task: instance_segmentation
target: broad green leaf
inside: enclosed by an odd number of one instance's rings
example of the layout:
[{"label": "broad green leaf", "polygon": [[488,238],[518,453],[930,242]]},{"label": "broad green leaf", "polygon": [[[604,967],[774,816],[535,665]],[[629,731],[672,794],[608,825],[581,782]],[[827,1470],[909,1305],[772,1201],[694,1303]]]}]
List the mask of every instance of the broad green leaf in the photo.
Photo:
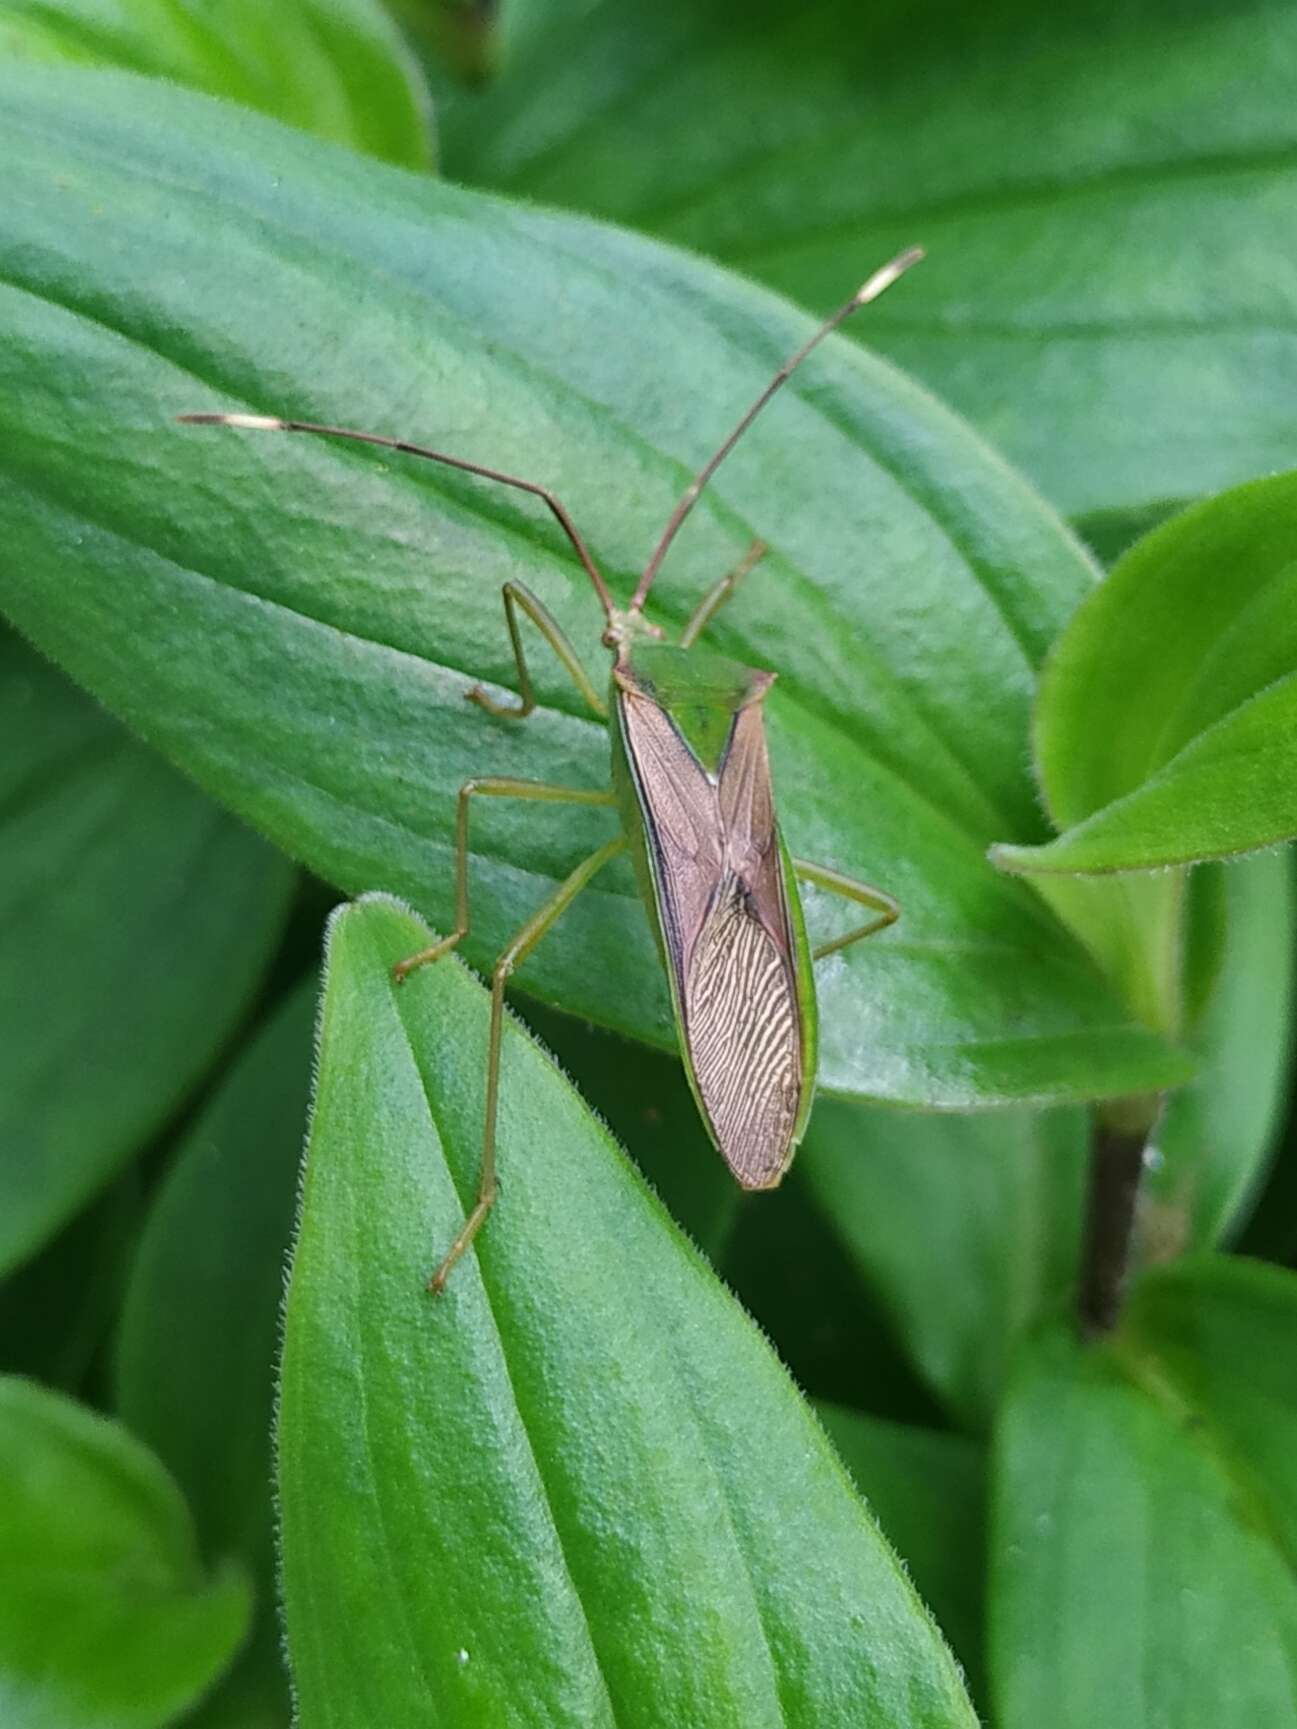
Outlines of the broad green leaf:
[{"label": "broad green leaf", "polygon": [[[444,927],[451,921],[454,792],[468,775],[500,771],[590,787],[607,781],[608,742],[540,643],[532,650],[542,708],[521,728],[464,702],[475,678],[514,678],[498,595],[501,579],[523,577],[570,631],[599,679],[598,611],[568,548],[532,501],[440,469],[324,443],[173,426],[175,412],[234,405],[418,434],[552,484],[624,594],[691,468],[807,328],[806,319],[734,277],[640,238],[409,178],[249,117],[233,134],[221,109],[103,73],[0,79],[0,136],[8,187],[0,222],[0,390],[13,432],[1,457],[2,601],[35,640],[220,798],[341,889],[400,891]],[[658,618],[679,625],[704,585],[762,533],[773,549],[714,629],[718,646],[781,672],[769,718],[784,830],[794,851],[864,873],[901,897],[902,925],[820,967],[822,1078],[829,1090],[948,1105],[1127,1093],[1172,1082],[1185,1066],[1132,1018],[1032,891],[986,866],[991,839],[1044,837],[1023,751],[1036,666],[1094,575],[1076,542],[962,424],[852,343],[836,341],[760,422],[697,510],[656,594]],[[578,903],[520,976],[540,999],[664,1047],[673,1044],[665,983],[625,861]],[[473,925],[465,955],[484,967],[557,879],[609,833],[610,812],[538,812],[496,800],[473,815]],[[844,915],[817,894],[807,904],[815,931]]]},{"label": "broad green leaf", "polygon": [[905,1561],[920,1594],[930,1606],[968,1674],[975,1680],[974,1697],[981,1691],[986,1533],[986,1459],[984,1446],[953,1434],[886,1421],[838,1406],[818,1404],[817,1411],[846,1466],[882,1528]]},{"label": "broad green leaf", "polygon": [[1035,711],[1035,752],[1040,782],[1060,837],[1040,847],[998,846],[995,860],[1008,870],[1055,873],[1134,871],[1245,852],[1297,835],[1297,472],[1254,482],[1180,514],[1136,544],[1078,610],[1049,660]]},{"label": "broad green leaf", "polygon": [[[0,60],[65,61],[141,72],[235,101],[311,132],[412,168],[428,167],[433,153],[430,98],[410,51],[379,0],[185,0],[35,0],[0,0]],[[238,126],[237,117],[227,115],[226,125]]]},{"label": "broad green leaf", "polygon": [[[210,1064],[258,984],[282,925],[293,875],[287,863],[208,801],[9,632],[0,632],[0,797],[3,801],[0,892],[6,927],[0,951],[0,1271],[15,1267],[55,1234],[166,1121]],[[60,590],[63,575],[50,565],[46,578]]]},{"label": "broad green leaf", "polygon": [[1087,1117],[1078,1110],[993,1112],[974,1116],[905,1113],[822,1100],[798,1162],[825,1217],[864,1278],[878,1293],[918,1371],[960,1421],[978,1429],[989,1422],[1003,1391],[1009,1360],[1023,1331],[1064,1300],[1073,1281],[1082,1214],[1087,1146]]},{"label": "broad green leaf", "polygon": [[1187,1247],[1204,1248],[1236,1231],[1245,1221],[1281,1126],[1291,1069],[1294,975],[1297,970],[1297,910],[1291,856],[1276,852],[1233,864],[1202,867],[1219,876],[1225,911],[1221,961],[1201,1016],[1189,1039],[1201,1062],[1196,1076],[1170,1096],[1155,1136],[1155,1162],[1147,1177],[1142,1204],[1142,1228],[1147,1254],[1165,1258]]},{"label": "broad green leaf", "polygon": [[[270,1432],[280,1309],[308,1100],[315,988],[310,984],[295,992],[248,1048],[189,1132],[150,1212],[126,1295],[117,1350],[116,1409],[171,1470],[188,1497],[206,1556],[237,1555],[251,1570],[259,1592],[256,1638],[229,1682],[246,1717],[255,1706],[271,1721],[289,1718],[286,1685],[279,1660],[274,1573]],[[225,1707],[219,1694],[208,1707],[213,1723]]]},{"label": "broad green leaf", "polygon": [[332,928],[313,1118],[286,1312],[278,1443],[287,1639],[303,1721],[323,1725],[541,1723],[596,1725],[819,1726],[850,1714],[873,1725],[973,1725],[953,1661],[784,1370],[553,1065],[510,1018],[503,1038],[499,1130],[500,1199],[480,1238],[435,1302],[421,1288],[432,1261],[458,1228],[480,1164],[487,998],[453,959],[392,985],[391,964],[429,940],[425,925],[378,898],[343,911]]},{"label": "broad green leaf", "polygon": [[1297,192],[1297,111],[1291,98],[1297,15],[1283,0],[1148,0],[1136,9],[1108,0],[1059,7],[1018,0],[964,6],[907,0],[862,7],[845,0],[754,0],[741,15],[719,0],[505,0],[507,70],[495,88],[442,107],[444,161],[452,177],[610,217],[711,254],[818,309],[835,306],[875,262],[913,241],[928,246],[930,263],[855,331],[967,414],[1070,515],[1150,511],[1297,461],[1297,417],[1292,392],[1297,233],[1288,216]]},{"label": "broad green leaf", "polygon": [[1297,1535],[1297,1283],[1292,1273],[1243,1261],[1203,1259],[1150,1275],[1138,1289],[1116,1335],[1086,1348],[1062,1332],[1045,1335],[1024,1357],[1002,1414],[993,1462],[990,1663],[997,1722],[1004,1728],[1110,1729],[1288,1729],[1297,1719],[1297,1591],[1292,1559]]},{"label": "broad green leaf", "polygon": [[186,1506],[174,1483],[151,1453],[119,1426],[58,1393],[16,1377],[0,1377],[0,1677],[0,1722],[15,1729],[160,1729],[213,1682],[239,1643],[247,1621],[248,1593],[243,1577],[232,1567],[204,1573]]}]

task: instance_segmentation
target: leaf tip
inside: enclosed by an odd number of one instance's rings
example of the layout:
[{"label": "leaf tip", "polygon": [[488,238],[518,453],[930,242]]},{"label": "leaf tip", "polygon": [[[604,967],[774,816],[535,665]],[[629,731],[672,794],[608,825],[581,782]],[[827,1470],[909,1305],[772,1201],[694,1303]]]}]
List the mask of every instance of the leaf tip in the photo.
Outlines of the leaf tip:
[{"label": "leaf tip", "polygon": [[986,855],[990,863],[998,870],[1006,874],[1022,874],[1032,869],[1031,859],[1039,849],[1021,846],[1010,843],[994,843],[987,848]]}]

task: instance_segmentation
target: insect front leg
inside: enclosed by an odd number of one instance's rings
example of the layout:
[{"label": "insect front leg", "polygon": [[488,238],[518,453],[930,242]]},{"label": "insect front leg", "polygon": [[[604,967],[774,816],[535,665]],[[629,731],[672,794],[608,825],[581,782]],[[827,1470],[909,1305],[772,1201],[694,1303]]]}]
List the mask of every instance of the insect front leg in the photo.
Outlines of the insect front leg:
[{"label": "insect front leg", "polygon": [[829,867],[794,858],[792,862],[795,875],[802,880],[876,911],[877,915],[874,919],[813,950],[813,959],[817,961],[881,930],[896,921],[900,914],[900,907],[895,899],[883,891],[855,880]]},{"label": "insect front leg", "polygon": [[493,970],[482,1156],[476,1201],[454,1241],[428,1282],[428,1290],[435,1295],[444,1288],[449,1273],[483,1225],[496,1196],[495,1141],[504,992],[507,981],[591,879],[627,846],[625,836],[620,833],[583,861],[520,930],[499,957]]},{"label": "insect front leg", "polygon": [[719,579],[704,596],[688,620],[681,635],[679,646],[686,649],[692,646],[716,612],[732,595],[740,582],[760,560],[769,548],[759,539],[754,541],[738,564]]},{"label": "insect front leg", "polygon": [[456,905],[455,923],[451,932],[436,943],[396,964],[393,969],[393,978],[398,983],[417,968],[436,961],[456,946],[468,932],[470,925],[468,890],[468,823],[469,801],[477,795],[543,802],[602,806],[615,803],[615,795],[609,790],[576,789],[510,778],[491,777],[467,780],[460,788],[457,803],[455,849]]},{"label": "insect front leg", "polygon": [[585,672],[568,638],[546,607],[525,585],[511,580],[502,585],[502,593],[507,625],[513,650],[521,701],[518,705],[493,700],[479,683],[465,693],[467,699],[476,703],[494,716],[521,719],[526,718],[537,705],[522,643],[517,613],[519,608],[531,619],[550,646],[589,707],[601,718],[606,718],[606,706]]}]

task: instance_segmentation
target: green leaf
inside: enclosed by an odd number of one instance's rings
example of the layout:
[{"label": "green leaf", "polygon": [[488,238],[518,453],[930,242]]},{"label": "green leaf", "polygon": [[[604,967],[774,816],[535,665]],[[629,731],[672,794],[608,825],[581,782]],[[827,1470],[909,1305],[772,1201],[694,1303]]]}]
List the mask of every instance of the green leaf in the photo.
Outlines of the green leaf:
[{"label": "green leaf", "polygon": [[8,913],[0,969],[0,1271],[21,1263],[57,1232],[162,1125],[201,1077],[249,1002],[280,933],[293,875],[287,863],[211,804],[151,751],[143,748],[9,632],[0,632],[0,805],[0,903]]},{"label": "green leaf", "polygon": [[499,1129],[500,1198],[479,1239],[435,1302],[421,1288],[433,1261],[458,1227],[480,1163],[487,998],[457,961],[425,969],[395,988],[391,964],[429,940],[424,925],[388,901],[344,909],[332,927],[314,1110],[286,1314],[279,1429],[279,1472],[287,1635],[302,1719],[344,1725],[537,1721],[606,1725],[825,1725],[850,1708],[873,1725],[973,1725],[954,1664],[784,1370],[562,1077],[511,1018],[503,1036]]},{"label": "green leaf", "polygon": [[778,1190],[742,1195],[719,1264],[720,1276],[766,1335],[798,1384],[811,1396],[919,1426],[941,1426],[942,1411],[889,1329],[887,1314],[815,1204],[800,1157]]},{"label": "green leaf", "polygon": [[[35,640],[219,797],[343,890],[393,889],[450,925],[454,791],[471,774],[496,771],[587,786],[607,784],[608,743],[541,644],[533,655],[542,707],[522,729],[464,702],[475,678],[514,678],[497,592],[502,579],[523,577],[559,618],[599,678],[598,614],[578,566],[535,502],[442,470],[334,444],[172,426],[175,412],[233,404],[423,435],[554,485],[624,594],[689,472],[808,326],[779,302],[708,265],[631,236],[407,177],[250,118],[232,132],[225,113],[194,97],[95,73],[0,80],[0,142],[8,179],[0,226],[0,384],[12,428],[3,453],[4,603]],[[829,343],[717,477],[655,593],[659,619],[681,624],[702,588],[761,532],[773,549],[716,626],[720,647],[780,671],[769,720],[783,826],[793,851],[866,874],[901,897],[901,926],[819,968],[822,1082],[833,1091],[947,1105],[1128,1093],[1172,1082],[1186,1065],[1137,1024],[1034,894],[988,868],[983,850],[996,836],[1044,837],[1022,749],[1037,664],[1094,576],[1078,546],[1032,494],[953,417],[849,342]],[[577,904],[521,976],[539,998],[663,1047],[674,1043],[666,985],[625,861]],[[465,954],[485,966],[558,877],[609,833],[610,812],[553,813],[497,802],[473,815],[473,926]],[[808,896],[812,929],[827,929],[841,907]]]},{"label": "green leaf", "polygon": [[188,1513],[176,1486],[152,1455],[120,1426],[51,1391],[16,1377],[0,1377],[0,1624],[0,1715],[9,1729],[159,1729],[210,1685],[239,1643],[247,1621],[248,1593],[242,1577],[231,1568],[204,1575]]},{"label": "green leaf", "polygon": [[90,1370],[112,1327],[142,1214],[141,1187],[136,1166],[131,1167],[34,1257],[0,1283],[0,1372],[21,1374],[74,1394],[82,1391]]},{"label": "green leaf", "polygon": [[1085,1181],[1087,1122],[1080,1110],[995,1112],[974,1116],[911,1114],[822,1100],[798,1163],[822,1211],[867,1283],[878,1292],[918,1371],[960,1421],[978,1429],[987,1425],[1001,1396],[1010,1358],[1022,1333],[1065,1296],[1074,1278]]},{"label": "green leaf", "polygon": [[[286,1723],[289,1713],[276,1621],[270,1435],[280,1307],[307,1110],[315,991],[313,981],[291,995],[240,1058],[188,1134],[149,1215],[126,1295],[118,1341],[115,1403],[119,1414],[173,1472],[190,1502],[205,1555],[237,1555],[254,1575],[259,1595],[256,1638],[221,1694],[235,1687],[245,1722],[254,1707]],[[219,1694],[208,1710],[225,1710]]]},{"label": "green leaf", "polygon": [[883,1420],[838,1406],[818,1404],[816,1409],[846,1466],[884,1531],[906,1563],[917,1588],[931,1608],[974,1684],[975,1698],[981,1692],[986,1530],[986,1459],[984,1446],[959,1436]]},{"label": "green leaf", "polygon": [[602,1118],[664,1202],[671,1215],[715,1263],[722,1254],[742,1205],[743,1193],[709,1141],[679,1059],[649,1051],[555,1011],[528,1003],[524,1009],[525,1024],[559,1062],[589,1107]]},{"label": "green leaf", "polygon": [[418,49],[428,56],[431,70],[448,69],[459,80],[474,81],[486,78],[496,67],[497,6],[481,4],[481,0],[390,0],[390,7]]},{"label": "green leaf", "polygon": [[1087,1349],[1062,1332],[1044,1336],[1024,1358],[1003,1412],[993,1464],[990,1660],[998,1723],[1006,1729],[1105,1725],[1105,1729],[1286,1729],[1296,1721],[1297,1591],[1292,1559],[1297,1537],[1297,1278],[1259,1263],[1206,1259],[1163,1270],[1141,1284],[1115,1337]]},{"label": "green leaf", "polygon": [[[140,72],[232,100],[326,138],[412,168],[427,168],[433,156],[430,98],[414,58],[379,0],[260,0],[152,0],[4,0],[0,15],[0,60],[64,61]],[[138,99],[146,105],[154,98],[141,91]]]},{"label": "green leaf", "polygon": [[1147,1174],[1141,1205],[1141,1229],[1148,1254],[1167,1258],[1186,1247],[1206,1248],[1244,1224],[1283,1121],[1291,1064],[1294,990],[1297,967],[1297,903],[1290,855],[1279,853],[1203,870],[1217,876],[1225,907],[1221,962],[1201,1017],[1188,1041],[1199,1056],[1198,1074],[1169,1097],[1155,1139],[1156,1160]]},{"label": "green leaf", "polygon": [[993,856],[1004,869],[1033,872],[1133,871],[1240,853],[1297,835],[1297,477],[1297,472],[1251,483],[1180,514],[1136,544],[1078,610],[1053,653],[1042,681],[1034,726],[1039,779],[1060,837],[1043,846],[998,845]]},{"label": "green leaf", "polygon": [[929,247],[929,264],[855,331],[968,415],[1070,515],[1153,510],[1297,461],[1292,395],[1297,231],[1287,217],[1297,191],[1297,114],[1290,89],[1297,14],[1280,0],[1148,0],[1136,10],[1103,0],[1062,8],[1015,0],[977,6],[906,0],[860,8],[849,0],[752,0],[738,28],[726,0],[505,0],[507,71],[494,90],[442,106],[443,153],[451,176],[630,223],[719,258],[818,309],[836,305],[878,260],[914,241]]}]

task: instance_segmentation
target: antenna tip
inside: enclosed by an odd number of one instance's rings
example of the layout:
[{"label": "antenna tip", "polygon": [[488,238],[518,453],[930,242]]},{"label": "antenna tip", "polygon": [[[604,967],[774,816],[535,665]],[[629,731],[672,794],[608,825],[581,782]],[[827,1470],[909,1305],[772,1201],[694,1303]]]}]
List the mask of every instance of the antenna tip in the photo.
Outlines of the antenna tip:
[{"label": "antenna tip", "polygon": [[224,426],[249,430],[276,430],[284,427],[284,422],[277,418],[235,413],[198,412],[182,414],[176,417],[178,423],[191,425]]},{"label": "antenna tip", "polygon": [[913,266],[925,258],[925,249],[920,246],[913,246],[902,252],[875,271],[865,282],[854,297],[853,305],[857,307],[863,306],[876,299]]}]

